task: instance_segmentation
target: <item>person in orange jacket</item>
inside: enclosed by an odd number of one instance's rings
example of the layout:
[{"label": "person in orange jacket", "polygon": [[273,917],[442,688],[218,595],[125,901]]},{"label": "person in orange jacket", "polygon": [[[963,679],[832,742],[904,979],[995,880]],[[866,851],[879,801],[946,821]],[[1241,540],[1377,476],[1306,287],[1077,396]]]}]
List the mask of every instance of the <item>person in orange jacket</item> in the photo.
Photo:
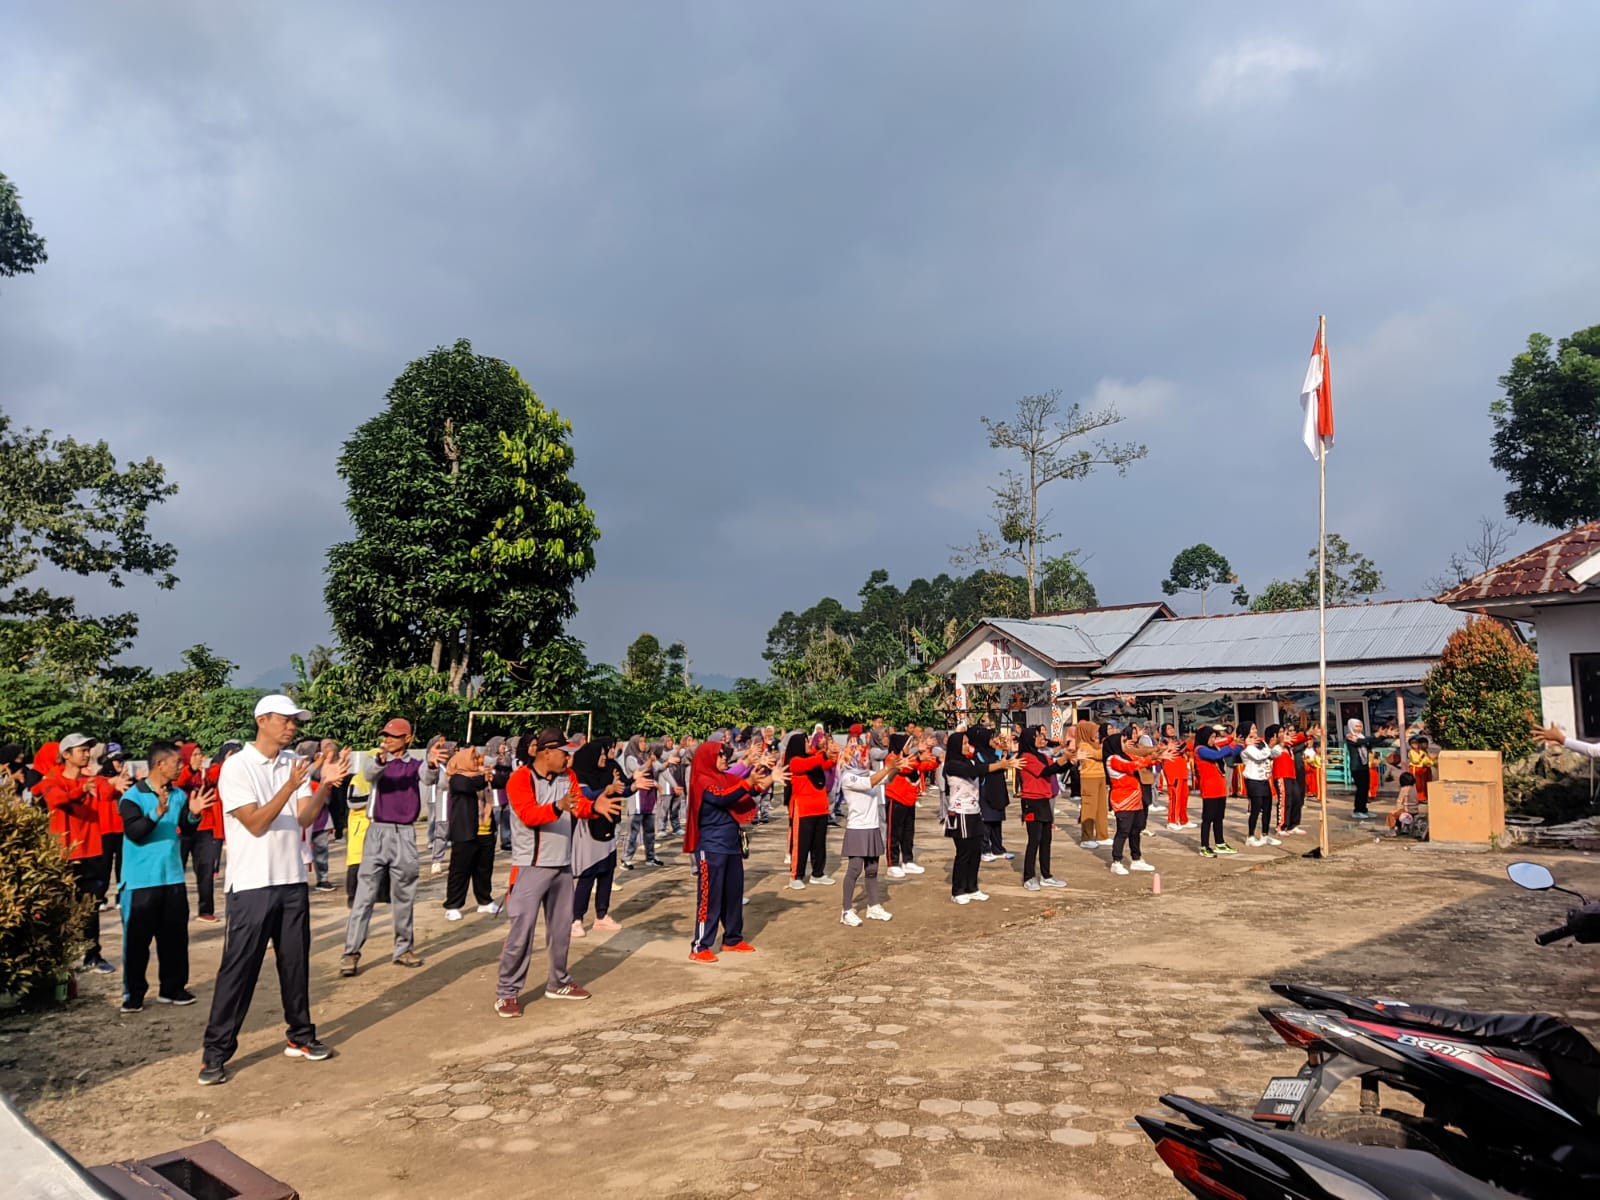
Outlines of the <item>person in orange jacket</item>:
[{"label": "person in orange jacket", "polygon": [[89,774],[91,751],[97,740],[76,731],[66,736],[56,747],[56,761],[38,787],[50,816],[51,827],[63,844],[78,894],[91,896],[94,902],[86,918],[82,934],[86,944],[84,966],[101,974],[113,973],[115,968],[102,956],[98,905],[107,890],[106,867],[101,825],[102,793],[119,798],[131,781],[125,772],[109,780]]}]

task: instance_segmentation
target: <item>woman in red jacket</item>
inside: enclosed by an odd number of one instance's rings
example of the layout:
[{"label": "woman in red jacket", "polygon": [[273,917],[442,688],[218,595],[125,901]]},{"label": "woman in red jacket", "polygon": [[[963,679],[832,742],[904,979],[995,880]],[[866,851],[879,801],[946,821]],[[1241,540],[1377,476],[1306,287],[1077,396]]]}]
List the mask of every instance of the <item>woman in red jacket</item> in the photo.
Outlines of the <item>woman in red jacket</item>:
[{"label": "woman in red jacket", "polygon": [[1131,871],[1121,861],[1124,844],[1131,854],[1131,870],[1136,871],[1154,871],[1153,867],[1142,859],[1141,841],[1147,818],[1139,771],[1154,768],[1158,760],[1143,756],[1125,742],[1122,734],[1111,734],[1105,741],[1105,757],[1104,764],[1110,787],[1110,805],[1116,821],[1110,869],[1113,874],[1126,875]]},{"label": "woman in red jacket", "polygon": [[216,876],[220,866],[224,839],[222,802],[216,790],[223,762],[241,747],[238,742],[231,741],[224,744],[209,767],[205,767],[201,749],[196,743],[187,743],[180,748],[185,764],[184,778],[191,778],[196,785],[210,787],[211,799],[200,814],[192,829],[184,829],[190,838],[197,892],[198,920],[210,923],[216,922],[214,894]]},{"label": "woman in red jacket", "polygon": [[826,786],[826,771],[838,755],[830,738],[814,749],[808,747],[806,735],[797,732],[790,736],[784,750],[783,765],[790,782],[791,872],[790,889],[803,890],[806,885],[807,861],[809,857],[811,883],[826,886],[835,882],[825,871],[827,850],[826,841],[830,806]]},{"label": "woman in red jacket", "polygon": [[1053,799],[1060,791],[1059,776],[1069,770],[1069,757],[1064,750],[1058,757],[1051,755],[1044,726],[1029,726],[1023,731],[1020,761],[1020,806],[1027,839],[1023,865],[1024,889],[1038,892],[1042,887],[1065,888],[1065,883],[1053,877],[1050,858],[1054,827]]}]

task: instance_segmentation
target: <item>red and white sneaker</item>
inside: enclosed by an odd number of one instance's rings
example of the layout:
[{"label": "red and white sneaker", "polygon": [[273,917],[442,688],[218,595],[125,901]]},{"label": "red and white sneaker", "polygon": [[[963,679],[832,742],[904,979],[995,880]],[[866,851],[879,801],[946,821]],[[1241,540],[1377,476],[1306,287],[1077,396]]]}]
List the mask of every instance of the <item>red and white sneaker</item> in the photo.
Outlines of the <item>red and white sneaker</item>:
[{"label": "red and white sneaker", "polygon": [[718,961],[718,957],[715,953],[708,949],[693,951],[689,954],[690,961],[698,963],[714,963]]}]

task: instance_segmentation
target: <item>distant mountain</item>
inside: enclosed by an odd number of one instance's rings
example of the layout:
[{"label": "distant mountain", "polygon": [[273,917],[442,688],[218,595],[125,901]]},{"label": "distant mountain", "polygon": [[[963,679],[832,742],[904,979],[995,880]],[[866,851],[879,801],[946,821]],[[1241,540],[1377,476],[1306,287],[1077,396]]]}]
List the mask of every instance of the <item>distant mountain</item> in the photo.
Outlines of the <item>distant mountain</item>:
[{"label": "distant mountain", "polygon": [[692,672],[693,681],[696,686],[711,690],[732,691],[736,678],[720,674]]},{"label": "distant mountain", "polygon": [[243,683],[236,685],[247,688],[277,691],[296,678],[296,672],[292,665],[287,664],[263,672],[247,683]]}]

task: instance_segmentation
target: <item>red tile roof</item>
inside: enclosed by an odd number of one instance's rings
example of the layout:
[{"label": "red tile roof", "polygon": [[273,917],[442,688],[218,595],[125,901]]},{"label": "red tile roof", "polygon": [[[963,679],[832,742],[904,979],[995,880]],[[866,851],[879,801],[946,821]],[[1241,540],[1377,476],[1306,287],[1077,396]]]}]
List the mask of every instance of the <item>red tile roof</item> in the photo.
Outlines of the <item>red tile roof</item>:
[{"label": "red tile roof", "polygon": [[1530,550],[1490,569],[1442,593],[1437,599],[1445,604],[1458,604],[1475,600],[1552,595],[1579,591],[1582,587],[1566,572],[1580,561],[1600,551],[1600,520],[1569,530]]}]

